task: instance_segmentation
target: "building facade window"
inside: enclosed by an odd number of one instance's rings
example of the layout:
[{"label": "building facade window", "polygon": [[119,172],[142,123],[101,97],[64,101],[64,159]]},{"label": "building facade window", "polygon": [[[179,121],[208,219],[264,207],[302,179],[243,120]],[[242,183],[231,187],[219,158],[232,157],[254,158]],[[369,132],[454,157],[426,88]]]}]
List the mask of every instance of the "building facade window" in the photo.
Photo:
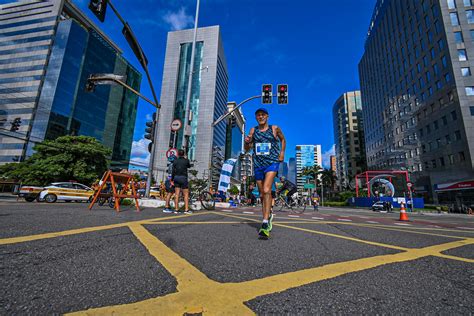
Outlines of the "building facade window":
[{"label": "building facade window", "polygon": [[468,59],[467,54],[465,49],[458,49],[458,55],[459,61],[467,61]]},{"label": "building facade window", "polygon": [[458,31],[460,32],[454,32],[455,41],[457,44],[462,43],[464,42],[462,32]]},{"label": "building facade window", "polygon": [[447,0],[448,8],[451,9],[455,9],[456,7],[456,5],[455,0]]},{"label": "building facade window", "polygon": [[461,71],[462,76],[467,77],[467,76],[471,76],[471,72],[470,67],[463,67],[462,66]]},{"label": "building facade window", "polygon": [[468,24],[473,24],[474,22],[474,10],[466,10],[466,13]]},{"label": "building facade window", "polygon": [[450,15],[451,25],[454,26],[459,26],[459,21],[458,16],[456,12],[451,12]]},{"label": "building facade window", "polygon": [[469,86],[465,88],[466,94],[466,95],[470,96],[474,96],[474,86]]}]

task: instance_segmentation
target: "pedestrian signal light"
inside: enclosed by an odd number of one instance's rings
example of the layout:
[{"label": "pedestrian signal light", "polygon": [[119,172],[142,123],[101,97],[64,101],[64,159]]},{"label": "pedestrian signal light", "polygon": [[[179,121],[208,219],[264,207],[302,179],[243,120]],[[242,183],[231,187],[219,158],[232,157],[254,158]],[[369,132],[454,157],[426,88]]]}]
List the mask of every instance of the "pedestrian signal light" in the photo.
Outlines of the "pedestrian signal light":
[{"label": "pedestrian signal light", "polygon": [[263,84],[262,87],[262,103],[265,104],[272,104],[272,96],[273,98],[272,91],[272,85],[270,84]]},{"label": "pedestrian signal light", "polygon": [[279,84],[277,87],[278,93],[277,97],[278,95],[277,103],[280,104],[288,104],[288,85],[286,84]]},{"label": "pedestrian signal light", "polygon": [[[156,126],[156,112],[154,112],[152,118],[154,120],[150,121],[147,121],[146,124],[145,133],[144,138],[151,140],[151,143],[149,144],[153,143],[154,139],[155,130]],[[151,153],[151,148],[150,144],[148,148]]]}]

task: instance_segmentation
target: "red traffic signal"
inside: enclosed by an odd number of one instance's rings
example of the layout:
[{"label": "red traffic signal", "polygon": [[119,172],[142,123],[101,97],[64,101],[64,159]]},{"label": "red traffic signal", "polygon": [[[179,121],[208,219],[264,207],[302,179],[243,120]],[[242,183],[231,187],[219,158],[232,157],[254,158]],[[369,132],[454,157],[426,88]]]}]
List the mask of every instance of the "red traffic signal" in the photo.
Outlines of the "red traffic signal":
[{"label": "red traffic signal", "polygon": [[265,104],[271,104],[273,95],[272,92],[272,85],[270,84],[263,84],[262,87],[262,103]]},{"label": "red traffic signal", "polygon": [[280,84],[277,86],[278,96],[277,103],[280,104],[288,104],[288,85],[286,84]]}]

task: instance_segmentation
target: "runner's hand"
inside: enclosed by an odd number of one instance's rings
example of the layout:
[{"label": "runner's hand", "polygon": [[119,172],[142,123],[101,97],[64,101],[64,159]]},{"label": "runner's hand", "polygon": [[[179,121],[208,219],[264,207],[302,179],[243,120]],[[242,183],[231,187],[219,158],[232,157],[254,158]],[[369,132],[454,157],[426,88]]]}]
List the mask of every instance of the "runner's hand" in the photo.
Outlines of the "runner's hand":
[{"label": "runner's hand", "polygon": [[245,142],[249,144],[250,143],[251,143],[253,138],[252,135],[247,135],[245,138]]}]

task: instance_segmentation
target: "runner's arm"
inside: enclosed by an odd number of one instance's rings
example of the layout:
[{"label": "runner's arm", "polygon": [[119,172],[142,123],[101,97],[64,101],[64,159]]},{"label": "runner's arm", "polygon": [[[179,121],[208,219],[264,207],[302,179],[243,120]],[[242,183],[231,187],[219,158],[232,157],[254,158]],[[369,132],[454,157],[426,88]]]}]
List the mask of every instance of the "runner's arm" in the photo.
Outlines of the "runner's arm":
[{"label": "runner's arm", "polygon": [[276,134],[279,139],[280,139],[281,143],[281,150],[279,156],[279,160],[280,162],[284,161],[284,157],[286,146],[286,140],[283,133],[279,127],[277,125],[276,127]]},{"label": "runner's arm", "polygon": [[[249,134],[246,138],[244,144],[244,148],[245,152],[248,152],[253,146],[253,140],[254,128],[251,128]],[[249,140],[248,142],[246,141]]]}]

